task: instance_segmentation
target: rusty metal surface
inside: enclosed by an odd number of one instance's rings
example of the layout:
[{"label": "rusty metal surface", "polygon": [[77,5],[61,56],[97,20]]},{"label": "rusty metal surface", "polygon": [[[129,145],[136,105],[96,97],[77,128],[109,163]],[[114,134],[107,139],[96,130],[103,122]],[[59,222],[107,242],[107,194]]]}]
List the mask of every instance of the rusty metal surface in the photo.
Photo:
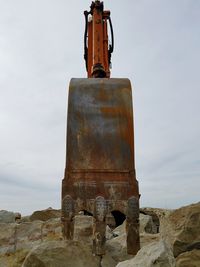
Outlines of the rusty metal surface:
[{"label": "rusty metal surface", "polygon": [[118,211],[126,215],[127,221],[127,249],[128,253],[135,254],[139,248],[139,226],[138,222],[139,212],[139,190],[135,172],[134,153],[133,118],[131,85],[129,79],[120,79],[92,78],[90,79],[72,79],[69,86],[68,109],[67,136],[67,150],[65,176],[62,182],[62,217],[64,228],[64,235],[69,239],[73,237],[73,218],[81,209],[93,214],[95,219],[94,232],[94,243],[93,247],[98,255],[102,255],[104,250],[105,236],[105,217],[114,211]]},{"label": "rusty metal surface", "polygon": [[70,84],[69,91],[67,143],[67,166],[68,170],[99,170],[103,171],[107,170],[132,171],[134,170],[134,158],[133,135],[133,119],[131,86],[128,79],[72,79]]},{"label": "rusty metal surface", "polygon": [[[109,211],[116,209],[126,214],[127,206],[126,202],[130,197],[134,196],[139,199],[138,183],[135,176],[134,155],[133,118],[131,85],[129,79],[96,79],[92,78],[90,79],[72,79],[69,86],[68,109],[67,138],[67,150],[65,175],[62,186],[62,200],[66,195],[70,195],[75,201],[75,210],[85,209],[92,213],[94,208],[94,199],[99,196],[103,196],[107,201]],[[77,198],[80,201],[76,202]]]}]

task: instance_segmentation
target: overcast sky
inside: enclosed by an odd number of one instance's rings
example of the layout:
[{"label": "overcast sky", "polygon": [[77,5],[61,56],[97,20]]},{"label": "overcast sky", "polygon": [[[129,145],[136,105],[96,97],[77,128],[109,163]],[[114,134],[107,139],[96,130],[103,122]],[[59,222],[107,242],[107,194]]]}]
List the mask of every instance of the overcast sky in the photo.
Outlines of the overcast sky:
[{"label": "overcast sky", "polygon": [[[92,1],[50,0],[0,0],[0,209],[18,211],[23,214],[30,214],[33,210],[44,209],[48,207],[60,208],[61,181],[63,177],[65,165],[67,94],[70,77],[86,77],[85,67],[83,58],[84,10],[88,9]],[[135,128],[136,168],[141,196],[141,206],[148,206],[168,208],[174,208],[189,204],[200,200],[200,69],[200,0],[105,0],[105,8],[111,10],[115,39],[115,49],[112,59],[112,77],[130,78],[133,87]]]}]

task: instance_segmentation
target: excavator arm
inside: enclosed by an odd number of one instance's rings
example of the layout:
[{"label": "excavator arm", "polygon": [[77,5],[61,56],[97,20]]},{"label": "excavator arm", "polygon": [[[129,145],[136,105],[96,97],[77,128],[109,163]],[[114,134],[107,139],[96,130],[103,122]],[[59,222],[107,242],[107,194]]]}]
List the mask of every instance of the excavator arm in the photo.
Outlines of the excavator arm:
[{"label": "excavator arm", "polygon": [[[110,15],[110,11],[104,11],[104,7],[103,2],[97,1],[91,3],[90,11],[84,11],[85,18],[85,22],[84,45],[84,57],[86,64],[86,69],[88,74],[88,78],[102,78],[107,77],[105,78],[110,78],[111,55],[114,49],[114,37],[112,23]],[[108,33],[108,23],[109,23],[111,35],[111,44],[109,44]]]}]

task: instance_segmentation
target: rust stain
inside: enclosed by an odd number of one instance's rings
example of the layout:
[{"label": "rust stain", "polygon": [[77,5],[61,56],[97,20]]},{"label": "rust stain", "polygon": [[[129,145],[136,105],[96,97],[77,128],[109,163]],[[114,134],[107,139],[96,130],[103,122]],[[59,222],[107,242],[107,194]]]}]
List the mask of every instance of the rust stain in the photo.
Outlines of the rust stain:
[{"label": "rust stain", "polygon": [[[133,195],[139,200],[139,194],[138,185],[135,174],[134,157],[133,115],[132,110],[132,103],[130,83],[127,79],[73,79],[70,85],[68,115],[67,146],[67,155],[65,175],[62,192],[63,197],[69,194],[74,200],[78,199],[85,203],[90,199],[92,201],[99,195],[104,196],[109,202],[109,199],[113,201],[110,209],[117,209],[120,201],[124,201]],[[88,210],[92,207],[86,205],[84,209]],[[77,210],[81,207],[77,206]]]}]

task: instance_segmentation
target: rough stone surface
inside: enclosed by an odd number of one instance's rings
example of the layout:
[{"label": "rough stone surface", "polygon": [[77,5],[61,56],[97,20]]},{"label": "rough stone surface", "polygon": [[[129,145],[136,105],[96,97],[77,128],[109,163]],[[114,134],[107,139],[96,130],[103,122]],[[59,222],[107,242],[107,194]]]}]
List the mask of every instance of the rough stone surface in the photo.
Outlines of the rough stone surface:
[{"label": "rough stone surface", "polygon": [[74,240],[77,241],[82,241],[90,243],[92,243],[93,227],[93,220],[94,220],[92,216],[78,215],[74,217]]},{"label": "rough stone surface", "polygon": [[139,251],[135,257],[130,260],[125,261],[118,264],[117,267],[175,267],[175,260],[173,256],[172,252],[168,244],[161,240],[162,241],[152,243],[144,247]]},{"label": "rough stone surface", "polygon": [[107,241],[106,244],[106,251],[111,255],[114,260],[118,262],[121,261],[128,259],[129,259],[133,256],[129,255],[127,255],[126,235],[126,233],[124,233],[112,239]]},{"label": "rough stone surface", "polygon": [[115,237],[115,234],[114,236],[113,232],[109,226],[107,224],[106,229],[106,240],[109,240]]},{"label": "rough stone surface", "polygon": [[126,219],[123,223],[123,224],[120,225],[113,230],[113,234],[116,236],[118,236],[123,235],[126,231]]},{"label": "rough stone surface", "polygon": [[157,229],[157,233],[160,232],[160,227],[161,227],[163,222],[165,222],[166,218],[167,217],[175,210],[169,209],[152,208],[146,208],[148,207],[140,209],[140,212],[144,213],[142,214],[150,215],[152,218],[154,224],[156,225]]},{"label": "rough stone surface", "polygon": [[24,222],[30,222],[30,216],[25,216],[21,217],[20,223],[21,221],[21,223]]},{"label": "rough stone surface", "polygon": [[42,221],[46,221],[53,218],[60,218],[61,216],[61,211],[59,210],[54,209],[50,208],[47,208],[49,209],[32,212],[34,213],[29,217],[30,221],[40,220]]},{"label": "rough stone surface", "polygon": [[20,219],[21,218],[21,214],[17,212],[17,213],[12,212],[4,210],[0,210],[0,223],[15,223],[15,221]]},{"label": "rough stone surface", "polygon": [[[92,239],[93,217],[89,216],[81,215],[76,216],[75,221],[74,237],[76,241],[64,242],[62,234],[62,224],[59,216],[50,214],[54,217],[46,221],[46,215],[42,219],[30,221],[30,216],[20,219],[15,217],[15,223],[0,223],[0,267],[21,267],[26,257],[27,266],[48,267],[61,266],[72,266],[76,267],[83,266],[92,266],[90,262],[98,264],[93,266],[114,267],[119,261],[130,260],[120,264],[130,264],[119,266],[164,267],[171,267],[169,260],[171,259],[170,253],[166,257],[161,255],[167,255],[168,246],[162,245],[161,237],[166,241],[162,244],[169,243],[175,255],[179,255],[176,260],[177,267],[200,267],[199,258],[200,240],[199,236],[200,226],[200,210],[200,202],[174,211],[157,209],[145,208],[145,212],[149,215],[140,215],[140,242],[142,248],[134,258],[138,260],[138,255],[144,255],[140,257],[141,263],[137,266],[131,255],[127,255],[126,236],[126,221],[112,231],[107,225],[106,230],[106,254],[102,258],[92,256]],[[69,261],[71,265],[59,265],[62,258],[61,254],[68,255],[70,250],[73,255],[72,251],[77,246],[80,253],[80,258],[89,257],[85,263],[83,260],[83,265],[78,260],[77,265]],[[152,220],[154,225],[157,217],[159,219],[161,234],[152,234]],[[57,250],[60,255],[58,258],[58,264],[54,262],[57,258],[49,261],[44,258],[51,254],[51,250],[54,256]],[[154,259],[152,255],[159,257],[150,265],[146,265],[142,262],[145,258]],[[155,244],[160,244],[155,253],[153,248]],[[160,265],[160,259],[163,259],[163,265]],[[46,209],[42,215],[49,213]],[[43,256],[38,256],[40,254],[39,247]],[[73,249],[66,248],[66,244]],[[155,217],[151,220],[150,214]],[[163,250],[167,254],[162,254]],[[75,254],[75,259],[79,254]],[[85,250],[81,251],[84,246]],[[162,257],[158,256],[159,252]]]},{"label": "rough stone surface", "polygon": [[39,221],[35,221],[34,223],[22,223],[16,226],[16,233],[15,244],[16,250],[27,249],[29,250],[30,249],[34,246],[40,244],[40,243],[42,239],[42,230],[43,222]]},{"label": "rough stone surface", "polygon": [[3,254],[15,252],[15,248],[16,234],[16,224],[12,223],[9,224],[5,223],[0,223],[0,255],[4,255]]},{"label": "rough stone surface", "polygon": [[160,241],[161,238],[159,233],[157,234],[151,234],[145,233],[141,233],[140,236],[140,244],[141,248],[151,243],[156,241]]},{"label": "rough stone surface", "polygon": [[63,240],[62,233],[61,223],[60,219],[52,219],[46,222],[38,221],[31,222],[16,224],[18,223],[11,223],[7,224],[3,223],[0,223],[0,256],[2,256],[1,261],[6,260],[3,256],[7,254],[6,259],[8,262],[12,257],[12,253],[17,253],[20,255],[21,250],[23,255],[29,251],[34,247],[45,241],[54,240]]},{"label": "rough stone surface", "polygon": [[[112,256],[115,261],[122,261],[128,259],[129,259],[133,256],[129,255],[127,255],[126,232],[126,221],[124,221],[124,223],[113,230],[113,232],[114,238],[107,240],[106,244],[106,248],[108,252]],[[142,233],[140,233],[140,243],[141,247],[142,247],[153,242],[161,240],[160,239],[160,234],[149,234],[142,231]]]},{"label": "rough stone surface", "polygon": [[155,223],[154,225],[154,223],[151,216],[149,215],[145,215],[141,213],[140,214],[140,218],[139,216],[140,222],[140,233],[147,232],[145,233],[156,234],[157,232],[157,227]]},{"label": "rough stone surface", "polygon": [[146,208],[141,208],[140,211],[141,212],[147,215],[150,215],[153,219],[154,222],[158,221],[156,220],[163,218],[161,217],[165,217],[171,214],[174,210],[170,209],[153,208],[150,207],[144,207]]},{"label": "rough stone surface", "polygon": [[[121,234],[117,237],[111,239],[106,242],[106,249],[111,256],[112,256],[115,261],[121,261],[132,258],[132,256],[131,255],[127,255],[126,235],[126,233],[125,232],[122,234]],[[141,247],[145,246],[156,241],[159,241],[160,239],[160,235],[158,234],[151,234],[143,233],[141,234],[140,235],[140,243]]]},{"label": "rough stone surface", "polygon": [[102,258],[100,267],[115,267],[117,263],[107,252]]},{"label": "rough stone surface", "polygon": [[60,218],[53,218],[55,219],[51,219],[43,223],[42,225],[41,234],[42,232],[41,240],[44,241],[59,240],[63,240],[62,229],[62,224]]},{"label": "rough stone surface", "polygon": [[112,229],[116,228],[116,224],[114,216],[110,213],[109,212],[106,216],[106,224]]},{"label": "rough stone surface", "polygon": [[164,239],[171,244],[173,251],[175,257],[182,253],[196,248],[200,248],[200,201],[199,203],[188,206],[175,210],[163,219],[161,224],[160,231],[163,239]]},{"label": "rough stone surface", "polygon": [[29,251],[27,250],[22,250],[18,251],[14,253],[8,253],[4,255],[0,255],[0,267],[21,267],[25,259],[25,258]]},{"label": "rough stone surface", "polygon": [[176,267],[200,267],[200,250],[195,249],[195,250],[190,251],[180,254],[176,259]]},{"label": "rough stone surface", "polygon": [[100,257],[93,256],[90,247],[83,243],[78,242],[52,241],[48,241],[50,242],[45,242],[39,246],[30,251],[25,260],[22,267],[53,267],[57,266],[62,267],[83,267],[87,266],[92,267],[99,267],[100,263]]},{"label": "rough stone surface", "polygon": [[[140,233],[144,233],[143,232],[147,233],[156,234],[157,232],[157,227],[154,223],[151,216],[149,215],[145,215],[140,213],[140,218],[139,216],[140,222]],[[116,236],[120,236],[121,234],[125,233],[126,229],[126,220],[125,220],[122,225],[120,225],[113,230],[113,234]]]},{"label": "rough stone surface", "polygon": [[153,223],[156,229],[156,233],[159,233],[160,223],[160,217],[161,217],[167,212],[168,214],[169,210],[158,209],[150,208],[141,208],[140,211],[140,213],[151,216]]}]

